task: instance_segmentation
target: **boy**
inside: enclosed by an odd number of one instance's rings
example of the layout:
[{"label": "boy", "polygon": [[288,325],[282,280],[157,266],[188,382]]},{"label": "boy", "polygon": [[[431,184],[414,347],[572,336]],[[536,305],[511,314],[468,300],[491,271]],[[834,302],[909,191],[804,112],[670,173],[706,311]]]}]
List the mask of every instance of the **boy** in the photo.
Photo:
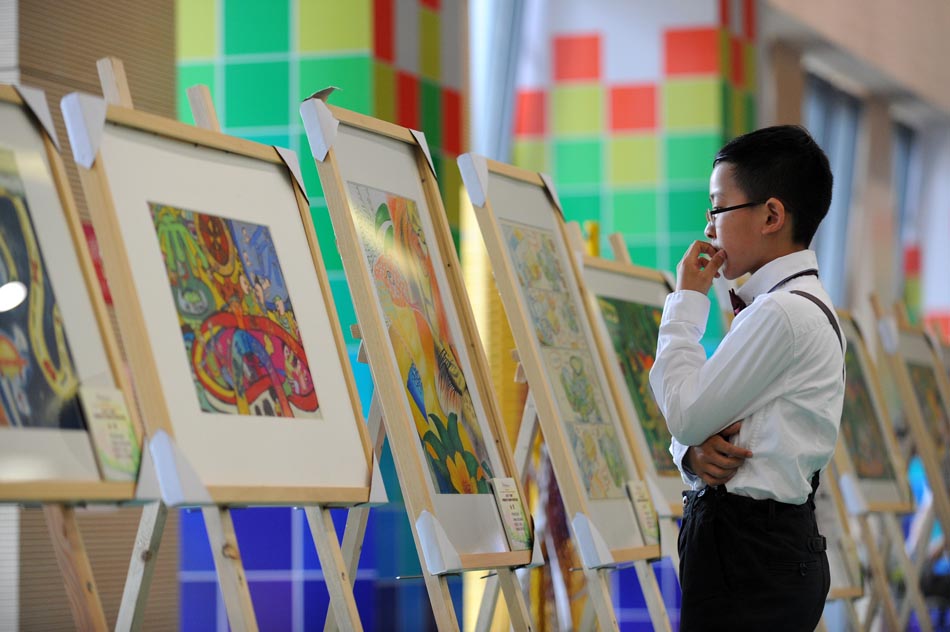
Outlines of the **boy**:
[{"label": "boy", "polygon": [[[832,176],[826,155],[802,127],[780,125],[737,137],[722,148],[713,162],[705,233],[710,242],[694,241],[677,267],[676,290],[666,299],[650,381],[673,438],[671,453],[692,491],[684,492],[684,517],[678,542],[682,589],[681,630],[813,630],[819,621],[830,584],[824,538],[817,532],[813,500],[820,470],[825,469],[834,452],[844,395],[843,345],[829,297],[818,279],[816,254],[807,248],[831,203]],[[752,273],[733,299],[736,317],[729,332],[708,361],[700,343],[709,311],[708,293],[714,277],[736,278]]]}]

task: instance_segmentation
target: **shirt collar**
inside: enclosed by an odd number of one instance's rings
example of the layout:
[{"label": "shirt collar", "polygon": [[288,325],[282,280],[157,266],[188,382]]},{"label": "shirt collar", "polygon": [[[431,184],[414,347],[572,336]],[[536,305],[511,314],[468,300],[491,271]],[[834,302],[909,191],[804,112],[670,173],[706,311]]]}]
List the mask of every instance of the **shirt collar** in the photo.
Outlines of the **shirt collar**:
[{"label": "shirt collar", "polygon": [[799,272],[810,269],[818,269],[816,253],[808,248],[774,259],[763,266],[752,275],[736,292],[747,304],[751,304],[757,296],[768,292],[785,279]]}]

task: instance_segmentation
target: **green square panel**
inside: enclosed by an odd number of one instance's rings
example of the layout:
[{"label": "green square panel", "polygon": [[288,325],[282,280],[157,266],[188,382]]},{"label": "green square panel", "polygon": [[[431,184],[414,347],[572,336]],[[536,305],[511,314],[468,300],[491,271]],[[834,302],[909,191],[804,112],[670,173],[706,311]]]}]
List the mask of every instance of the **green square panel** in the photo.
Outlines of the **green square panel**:
[{"label": "green square panel", "polygon": [[223,0],[225,53],[229,55],[263,53],[285,52],[289,51],[289,24],[290,0]]},{"label": "green square panel", "polygon": [[229,128],[238,127],[285,126],[289,124],[290,119],[288,103],[289,97],[289,62],[269,62],[265,63],[228,63],[225,68],[225,82],[226,90],[224,127]]},{"label": "green square panel", "polygon": [[190,124],[195,124],[187,97],[187,89],[195,85],[202,84],[208,86],[213,97],[215,93],[215,69],[213,64],[202,64],[198,65],[182,64],[177,68],[177,98],[176,103],[178,120]]},{"label": "green square panel", "polygon": [[648,235],[655,235],[657,228],[657,195],[655,191],[650,190],[646,191],[624,192],[614,192],[611,205],[613,220],[613,225],[610,232],[619,232],[625,234]]},{"label": "green square panel", "polygon": [[442,148],[442,115],[441,92],[439,85],[429,80],[421,80],[421,120],[422,130],[426,136],[430,149]]},{"label": "green square panel", "polygon": [[543,141],[516,140],[513,142],[512,159],[514,164],[520,167],[534,171],[543,172],[547,172],[549,168],[547,158],[547,143]]},{"label": "green square panel", "polygon": [[615,186],[656,183],[659,176],[658,169],[659,165],[658,146],[657,138],[652,135],[614,137],[608,140],[608,174],[609,182]]},{"label": "green square panel", "polygon": [[277,134],[275,135],[241,135],[241,137],[251,141],[271,146],[277,146],[285,148],[290,148],[290,139],[288,134]]},{"label": "green square panel", "polygon": [[331,52],[364,50],[368,51],[372,48],[373,24],[371,13],[372,0],[298,0],[298,9],[299,49],[304,52]]},{"label": "green square panel", "polygon": [[559,140],[554,142],[554,163],[556,184],[560,186],[567,185],[586,185],[597,184],[601,181],[602,149],[602,143],[598,140],[581,140],[575,141]]},{"label": "green square panel", "polygon": [[670,233],[683,233],[695,235],[694,239],[703,239],[703,234],[706,224],[705,211],[709,206],[709,193],[708,188],[692,188],[680,190],[672,190],[668,192],[668,225]]},{"label": "green square panel", "polygon": [[330,103],[365,114],[371,114],[373,106],[373,91],[374,79],[370,55],[357,55],[316,59],[306,59],[299,62],[299,93],[301,100],[316,91],[329,86],[336,86],[342,89],[330,95]]},{"label": "green square panel", "polygon": [[678,239],[671,242],[666,249],[666,255],[667,259],[666,263],[660,261],[659,264],[664,266],[664,269],[675,273],[675,268],[693,242],[695,240],[682,240]]},{"label": "green square panel", "polygon": [[216,4],[215,0],[176,0],[175,5],[177,56],[178,60],[197,58],[209,58],[215,56],[217,49],[217,38],[215,12]]},{"label": "green square panel", "polygon": [[601,218],[600,207],[601,198],[599,194],[580,195],[559,193],[559,199],[564,213],[565,221],[576,221],[582,223],[591,220],[599,222]]},{"label": "green square panel", "polygon": [[323,192],[309,142],[305,134],[299,135],[299,152],[298,156],[301,168],[301,171],[308,197],[312,205],[317,203],[318,199],[323,199]]},{"label": "green square panel", "polygon": [[628,248],[633,263],[637,265],[652,268],[657,268],[657,247],[654,245],[633,245]]},{"label": "green square panel", "polygon": [[350,331],[351,325],[357,324],[357,320],[352,300],[347,281],[343,274],[336,272],[330,279],[330,285],[339,324],[343,332],[345,342],[348,344],[358,344],[358,340],[354,339]]},{"label": "green square panel", "polygon": [[604,127],[603,87],[598,84],[582,85],[559,86],[554,88],[552,100],[553,122],[553,133],[558,134],[593,134],[600,133]]},{"label": "green square panel", "polygon": [[324,264],[327,270],[342,270],[343,268],[332,225],[328,209],[325,205],[319,205],[311,204],[311,213],[321,252]]},{"label": "green square panel", "polygon": [[667,179],[672,182],[678,181],[707,182],[711,173],[713,159],[723,143],[722,134],[703,134],[670,136],[666,137],[666,167]]},{"label": "green square panel", "polygon": [[678,80],[669,80],[662,86],[665,127],[672,130],[697,130],[720,129],[723,106],[721,96],[721,86],[723,82],[716,77],[706,79]]}]

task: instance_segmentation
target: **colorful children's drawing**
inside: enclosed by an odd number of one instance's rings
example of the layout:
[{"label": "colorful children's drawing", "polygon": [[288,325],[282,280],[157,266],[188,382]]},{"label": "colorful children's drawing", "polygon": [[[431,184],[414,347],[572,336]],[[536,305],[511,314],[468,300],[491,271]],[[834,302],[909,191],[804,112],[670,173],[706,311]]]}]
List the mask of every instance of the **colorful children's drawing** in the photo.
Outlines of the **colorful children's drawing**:
[{"label": "colorful children's drawing", "polygon": [[493,475],[490,459],[452,331],[417,205],[413,200],[363,185],[350,182],[349,187],[351,207],[367,263],[373,277],[402,381],[434,485],[438,493],[491,493],[489,482]]},{"label": "colorful children's drawing", "polygon": [[934,368],[930,366],[907,362],[907,366],[912,384],[926,425],[933,441],[939,446],[946,446],[950,440],[950,424],[939,392]]},{"label": "colorful children's drawing", "polygon": [[40,428],[85,429],[78,397],[78,380],[63,324],[63,319],[47,274],[46,264],[35,234],[24,189],[16,165],[14,152],[0,147],[0,286],[17,283],[26,291],[26,297],[19,305],[0,313],[0,425]]},{"label": "colorful children's drawing", "polygon": [[873,406],[867,381],[861,364],[853,346],[849,344],[846,353],[846,388],[840,429],[859,478],[894,480],[894,473],[886,451],[886,446]]},{"label": "colorful children's drawing", "polygon": [[320,417],[318,399],[289,292],[269,229],[263,226],[150,201],[150,209],[177,311],[184,344],[201,410],[209,412],[272,417]]},{"label": "colorful children's drawing", "polygon": [[680,477],[670,453],[671,435],[654,396],[649,380],[649,373],[654,362],[660,321],[662,313],[660,308],[611,297],[597,296],[598,303],[602,317],[607,329],[626,385],[646,439],[648,448],[657,473],[663,476]]},{"label": "colorful children's drawing", "polygon": [[559,258],[554,236],[548,231],[509,221],[501,221],[504,240],[516,270],[523,297],[528,307],[533,327],[541,347],[541,354],[545,370],[552,385],[561,420],[569,434],[575,459],[590,497],[596,499],[624,497],[626,481],[630,478],[617,436],[607,413],[607,405],[603,389],[597,378],[592,356],[582,333],[579,315],[581,309],[569,292],[563,265]]}]

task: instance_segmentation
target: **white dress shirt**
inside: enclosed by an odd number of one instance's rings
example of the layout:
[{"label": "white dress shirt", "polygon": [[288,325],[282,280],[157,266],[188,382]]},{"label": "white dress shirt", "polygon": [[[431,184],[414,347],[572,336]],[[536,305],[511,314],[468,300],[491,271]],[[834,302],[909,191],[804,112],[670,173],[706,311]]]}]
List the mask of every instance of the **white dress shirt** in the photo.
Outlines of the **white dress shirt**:
[{"label": "white dress shirt", "polygon": [[811,491],[812,473],[824,469],[833,456],[842,411],[844,391],[842,346],[825,313],[809,299],[789,293],[796,289],[813,295],[833,310],[831,300],[816,275],[798,277],[783,283],[790,275],[818,267],[814,251],[804,250],[773,260],[761,268],[736,292],[748,305],[734,320],[730,329],[708,361],[700,343],[710,310],[709,297],[692,290],[673,291],[666,299],[660,328],[656,357],[649,380],[673,438],[670,450],[686,484],[697,490],[706,485],[700,478],[685,471],[682,462],[688,446],[694,446],[738,420],[744,420],[739,433],[732,442],[753,452],[727,484],[729,492],[757,499],[769,498],[792,504],[803,504]]}]

